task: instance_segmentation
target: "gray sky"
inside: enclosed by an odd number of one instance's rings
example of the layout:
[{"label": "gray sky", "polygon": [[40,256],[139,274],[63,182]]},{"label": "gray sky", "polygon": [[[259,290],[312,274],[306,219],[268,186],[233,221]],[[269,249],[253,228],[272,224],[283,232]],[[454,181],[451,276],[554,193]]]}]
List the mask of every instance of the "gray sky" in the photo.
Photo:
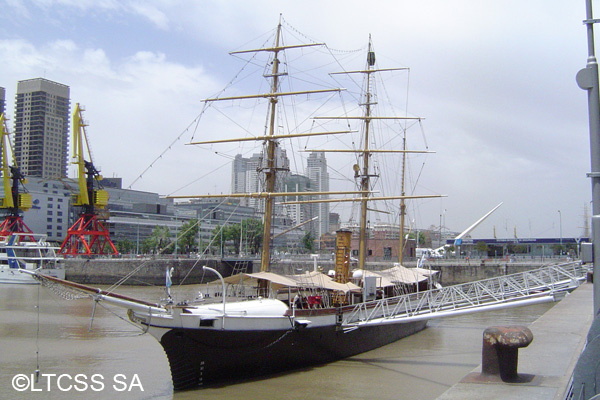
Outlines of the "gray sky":
[{"label": "gray sky", "polygon": [[[448,195],[444,199],[415,202],[409,207],[410,216],[420,228],[440,224],[440,214],[448,229],[460,232],[500,202],[505,202],[472,236],[491,237],[495,228],[497,237],[512,237],[516,227],[518,237],[558,237],[561,223],[563,237],[582,235],[584,207],[591,199],[589,173],[589,140],[586,93],[577,87],[574,76],[586,63],[585,1],[459,1],[455,0],[377,1],[367,6],[359,1],[228,1],[0,0],[3,11],[0,15],[0,86],[7,88],[7,114],[12,115],[17,80],[42,77],[70,85],[72,103],[83,103],[95,162],[106,176],[120,176],[128,187],[147,166],[182,133],[181,138],[132,188],[170,194],[194,181],[179,194],[229,192],[230,170],[226,157],[208,164],[206,150],[184,145],[191,137],[192,129],[185,131],[201,111],[201,100],[216,93],[226,85],[243,64],[227,53],[257,43],[276,27],[280,13],[298,31],[337,50],[365,49],[369,33],[373,37],[380,67],[410,67],[409,112],[424,118],[423,126],[429,148],[438,153],[428,156],[416,189],[417,193]],[[413,175],[419,172],[419,158]]]}]

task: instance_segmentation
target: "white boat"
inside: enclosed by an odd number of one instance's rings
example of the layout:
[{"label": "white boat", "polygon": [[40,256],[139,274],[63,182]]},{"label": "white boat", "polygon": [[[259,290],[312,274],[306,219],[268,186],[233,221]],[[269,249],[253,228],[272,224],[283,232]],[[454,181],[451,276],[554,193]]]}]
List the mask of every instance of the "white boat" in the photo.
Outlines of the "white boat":
[{"label": "white boat", "polygon": [[29,233],[14,233],[9,236],[0,238],[0,284],[35,284],[40,283],[29,274],[21,273],[21,270],[35,271],[45,275],[61,279],[65,279],[65,271],[61,263],[62,257],[57,256],[58,247],[46,241],[46,235]]}]

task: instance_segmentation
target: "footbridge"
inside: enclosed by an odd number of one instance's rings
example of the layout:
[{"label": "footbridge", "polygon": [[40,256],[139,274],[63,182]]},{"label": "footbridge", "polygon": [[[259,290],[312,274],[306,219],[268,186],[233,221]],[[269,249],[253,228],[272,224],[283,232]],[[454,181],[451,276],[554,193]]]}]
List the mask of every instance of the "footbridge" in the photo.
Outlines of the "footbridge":
[{"label": "footbridge", "polygon": [[382,299],[357,305],[351,312],[345,314],[340,327],[345,330],[353,330],[366,325],[430,319],[485,311],[495,309],[521,306],[557,300],[580,285],[586,278],[589,268],[580,261],[551,265],[525,272],[508,275],[447,287]]}]

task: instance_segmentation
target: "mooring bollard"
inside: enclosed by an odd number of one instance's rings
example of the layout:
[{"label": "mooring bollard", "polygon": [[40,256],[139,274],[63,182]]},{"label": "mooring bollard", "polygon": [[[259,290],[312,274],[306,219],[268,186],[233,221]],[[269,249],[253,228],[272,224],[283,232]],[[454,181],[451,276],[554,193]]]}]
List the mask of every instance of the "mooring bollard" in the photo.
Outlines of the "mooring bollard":
[{"label": "mooring bollard", "polygon": [[496,375],[499,374],[503,382],[519,382],[519,377],[517,372],[518,358],[518,349],[522,347],[527,347],[533,339],[533,334],[526,326],[493,326],[485,329],[483,336],[482,359],[482,374]]}]

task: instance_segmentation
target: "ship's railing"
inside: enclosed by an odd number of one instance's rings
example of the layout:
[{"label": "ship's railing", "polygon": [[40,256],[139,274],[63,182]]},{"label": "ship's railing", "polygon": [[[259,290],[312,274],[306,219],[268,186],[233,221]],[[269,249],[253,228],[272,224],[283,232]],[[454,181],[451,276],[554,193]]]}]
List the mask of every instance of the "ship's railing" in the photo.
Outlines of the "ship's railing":
[{"label": "ship's railing", "polygon": [[377,320],[407,318],[418,316],[429,316],[433,318],[436,313],[464,310],[471,308],[482,308],[486,306],[502,304],[530,298],[553,295],[557,293],[574,289],[584,280],[589,269],[579,261],[552,265],[530,271],[497,277],[479,281],[393,297],[359,304],[350,312],[345,314],[342,325],[348,327],[356,326]]}]

